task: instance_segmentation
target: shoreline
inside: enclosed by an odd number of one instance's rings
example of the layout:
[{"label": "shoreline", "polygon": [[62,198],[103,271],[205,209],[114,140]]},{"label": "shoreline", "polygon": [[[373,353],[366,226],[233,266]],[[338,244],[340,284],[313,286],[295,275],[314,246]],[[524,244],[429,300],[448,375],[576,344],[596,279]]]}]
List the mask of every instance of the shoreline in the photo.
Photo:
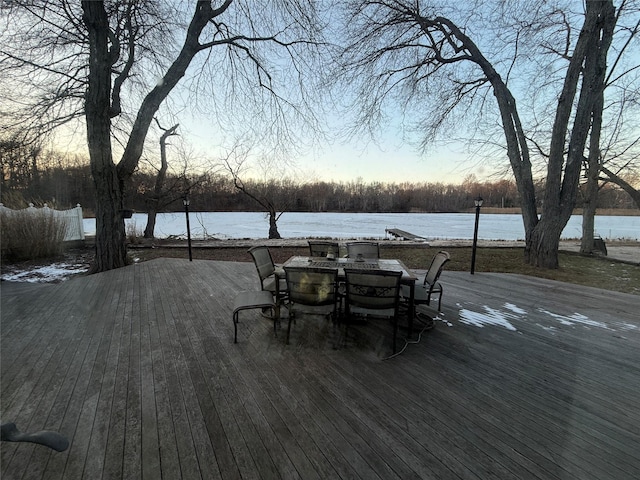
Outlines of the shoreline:
[{"label": "shoreline", "polygon": [[[306,246],[309,239],[313,239],[333,241],[343,244],[353,241],[369,241],[369,239],[356,238],[294,237],[292,238],[271,239],[263,238],[255,239],[251,238],[237,239],[191,239],[192,247],[199,248],[249,248],[256,245],[277,246],[291,246],[295,247]],[[473,242],[471,239],[440,239],[434,238],[425,240],[379,239],[370,240],[378,242],[382,246],[407,247],[413,248],[422,246],[427,247],[471,247]],[[127,248],[181,248],[186,246],[187,239],[155,238],[157,239],[140,239],[136,242],[128,243]],[[477,247],[525,247],[525,240],[494,240],[478,239]],[[640,241],[630,240],[606,240],[607,246],[627,246],[640,248]],[[560,241],[560,246],[580,245],[580,239],[565,239]],[[86,237],[85,242],[93,245],[93,237]]]},{"label": "shoreline", "polygon": [[[441,212],[412,210],[408,212],[367,212],[333,211],[310,212],[298,211],[287,211],[284,213],[307,213],[311,214],[320,213],[370,214],[444,214],[475,214],[475,208],[470,208],[466,210],[451,212]],[[640,208],[636,209],[602,209],[596,212],[596,216],[640,216]],[[481,214],[514,214],[521,215],[521,211],[520,207],[481,207]],[[236,211],[232,210],[206,211],[190,210],[191,213],[266,213],[262,211]],[[83,211],[83,219],[95,219],[95,215],[91,215],[91,211]],[[572,215],[582,215],[584,210],[580,207],[573,210]],[[184,210],[173,210],[159,213],[184,214]],[[140,214],[147,215],[148,211],[132,211],[132,214]],[[543,213],[539,211],[539,216]]]},{"label": "shoreline", "polygon": [[[193,249],[246,249],[259,245],[271,247],[307,247],[308,238],[287,238],[285,239],[244,239],[222,240],[192,240],[191,245]],[[382,239],[377,241],[381,247],[406,248],[469,248],[473,246],[472,240],[460,239],[434,239],[426,241]],[[607,256],[597,252],[593,255],[629,264],[640,266],[640,242],[628,240],[624,241],[606,241]],[[150,240],[146,239],[138,243],[127,244],[127,248],[132,250],[156,248],[161,249],[185,249],[189,246],[187,239],[175,240],[160,239]],[[524,248],[525,244],[523,240],[514,241],[506,240],[478,240],[477,248]],[[579,254],[580,250],[580,239],[575,239],[561,240],[559,250]],[[359,239],[337,239],[340,244]]]}]

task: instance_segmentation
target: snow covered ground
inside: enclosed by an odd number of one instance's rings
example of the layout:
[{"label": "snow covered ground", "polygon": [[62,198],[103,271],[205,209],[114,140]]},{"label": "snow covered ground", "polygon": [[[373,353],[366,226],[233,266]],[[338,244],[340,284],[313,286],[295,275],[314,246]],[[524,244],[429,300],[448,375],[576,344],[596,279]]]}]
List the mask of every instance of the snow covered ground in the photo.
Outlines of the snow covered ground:
[{"label": "snow covered ground", "polygon": [[55,283],[60,281],[64,281],[75,274],[87,272],[88,265],[74,265],[66,263],[53,263],[55,264],[38,266],[21,270],[17,269],[1,276],[2,281],[12,281],[38,283]]},{"label": "snow covered ground", "polygon": [[0,278],[3,281],[41,283],[58,283],[79,274],[87,272],[90,266],[91,256],[91,252],[84,250],[70,250],[64,254],[63,258],[53,263],[45,261],[47,260],[22,262],[14,264],[2,266],[2,273]]}]

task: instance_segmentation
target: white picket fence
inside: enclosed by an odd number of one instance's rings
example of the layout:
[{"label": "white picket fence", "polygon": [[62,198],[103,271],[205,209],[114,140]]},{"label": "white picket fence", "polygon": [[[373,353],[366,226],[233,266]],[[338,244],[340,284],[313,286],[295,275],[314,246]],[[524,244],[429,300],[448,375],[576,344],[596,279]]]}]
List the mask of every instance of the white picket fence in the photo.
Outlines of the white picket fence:
[{"label": "white picket fence", "polygon": [[48,214],[52,214],[57,217],[66,219],[67,228],[64,241],[84,240],[85,238],[83,223],[83,214],[81,206],[79,204],[74,208],[66,210],[57,210],[49,208],[46,203],[42,208],[36,208],[31,202],[26,209],[20,210],[14,210],[6,207],[0,202],[0,210],[9,214],[16,212],[42,212]]}]

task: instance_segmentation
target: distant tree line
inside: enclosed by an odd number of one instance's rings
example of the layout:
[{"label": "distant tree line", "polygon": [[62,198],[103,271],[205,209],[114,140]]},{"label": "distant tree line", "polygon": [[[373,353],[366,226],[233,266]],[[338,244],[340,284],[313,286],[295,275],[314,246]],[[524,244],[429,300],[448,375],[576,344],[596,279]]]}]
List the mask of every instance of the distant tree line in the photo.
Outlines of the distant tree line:
[{"label": "distant tree line", "polygon": [[[473,209],[474,199],[480,196],[484,199],[483,207],[507,208],[518,207],[520,201],[515,183],[506,179],[480,183],[471,174],[461,184],[448,184],[440,182],[410,182],[396,183],[355,181],[345,182],[295,182],[287,178],[267,181],[245,180],[247,188],[260,192],[283,211],[338,212],[458,212]],[[95,209],[94,189],[88,162],[81,157],[62,157],[53,153],[45,153],[24,147],[17,151],[3,144],[0,150],[0,162],[2,169],[2,203],[13,208],[24,208],[30,201],[37,204],[47,202],[59,208],[69,208],[79,203],[87,212]],[[175,192],[175,185],[188,184],[191,209],[195,211],[255,211],[260,209],[256,202],[235,187],[232,177],[220,174],[203,174],[185,179],[179,174],[167,173],[167,183],[174,186],[173,198],[178,198],[167,206],[165,211],[179,211],[184,207]],[[146,213],[155,183],[156,172],[138,170],[125,188],[125,208]],[[598,208],[636,208],[630,196],[614,185],[608,184],[601,189],[598,198]],[[536,188],[544,188],[541,181]]]}]

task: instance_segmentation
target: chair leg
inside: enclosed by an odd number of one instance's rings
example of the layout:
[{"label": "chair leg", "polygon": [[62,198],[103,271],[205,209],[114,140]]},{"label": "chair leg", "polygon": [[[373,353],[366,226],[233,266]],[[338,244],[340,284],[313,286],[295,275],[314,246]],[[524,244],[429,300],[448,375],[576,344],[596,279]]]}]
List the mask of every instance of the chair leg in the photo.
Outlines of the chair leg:
[{"label": "chair leg", "polygon": [[333,311],[330,313],[332,322],[334,325],[338,323],[339,322],[338,315],[338,310],[336,305],[334,305]]},{"label": "chair leg", "polygon": [[393,320],[393,354],[397,353],[396,352],[396,344],[397,338],[398,322],[397,315],[396,315]]},{"label": "chair leg", "polygon": [[271,307],[271,311],[273,316],[273,318],[274,336],[277,337],[277,325],[279,322],[279,316],[278,318],[275,314],[275,307]]},{"label": "chair leg", "polygon": [[349,323],[347,319],[345,317],[345,321],[343,322],[345,326],[344,329],[342,346],[345,347],[346,347],[348,335],[348,331]]},{"label": "chair leg", "polygon": [[291,327],[292,320],[293,316],[291,312],[289,314],[288,326],[287,329],[287,333],[286,344],[288,345],[289,343]]},{"label": "chair leg", "polygon": [[238,313],[240,312],[236,312],[233,314],[234,330],[234,343],[237,343],[237,333],[238,317]]}]

